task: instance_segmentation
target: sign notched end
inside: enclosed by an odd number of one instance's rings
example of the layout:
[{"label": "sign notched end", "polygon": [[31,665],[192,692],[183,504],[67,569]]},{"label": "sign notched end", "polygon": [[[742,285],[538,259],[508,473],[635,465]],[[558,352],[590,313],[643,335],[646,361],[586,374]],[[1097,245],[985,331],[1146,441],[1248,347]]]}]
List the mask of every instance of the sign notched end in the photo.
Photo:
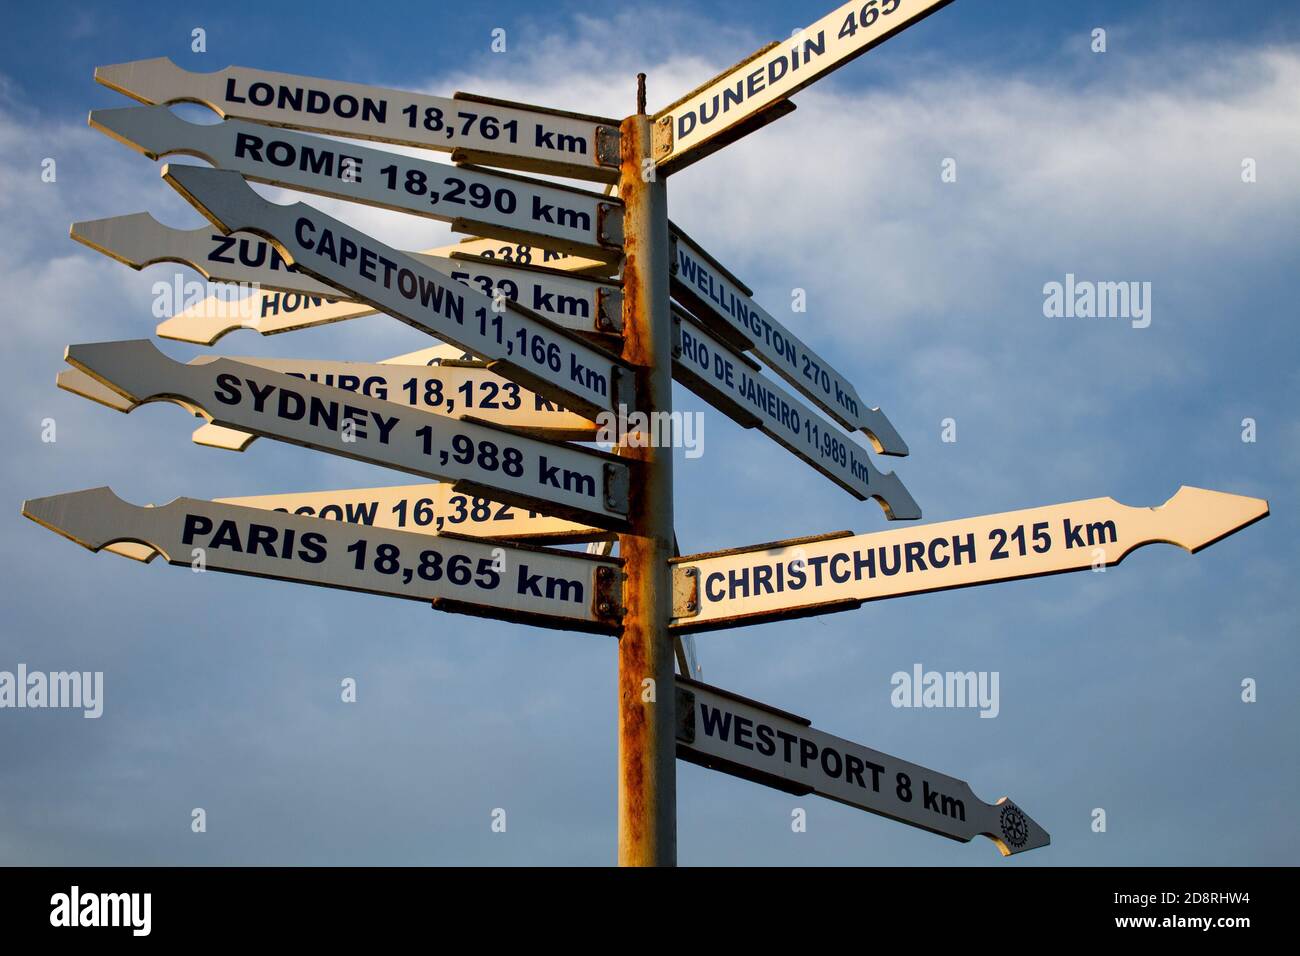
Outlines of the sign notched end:
[{"label": "sign notched end", "polygon": [[120,539],[116,537],[114,529],[122,527],[122,511],[136,508],[120,498],[108,486],[28,500],[23,503],[22,514],[40,525],[95,552]]},{"label": "sign notched end", "polygon": [[189,165],[175,165],[168,163],[161,168],[161,177],[216,227],[227,234],[238,231],[250,231],[261,233],[247,228],[249,224],[266,218],[263,207],[285,208],[269,202],[253,191],[240,173],[230,170],[222,170]]}]

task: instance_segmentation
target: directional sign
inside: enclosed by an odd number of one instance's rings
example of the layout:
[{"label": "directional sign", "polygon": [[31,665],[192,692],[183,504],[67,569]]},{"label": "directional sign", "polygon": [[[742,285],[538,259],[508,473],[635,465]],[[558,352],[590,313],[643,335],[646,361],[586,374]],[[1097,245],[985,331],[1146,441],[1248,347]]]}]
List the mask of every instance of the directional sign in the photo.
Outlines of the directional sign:
[{"label": "directional sign", "polygon": [[[392,364],[229,356],[228,361],[251,365],[372,398],[459,419],[487,422],[553,440],[596,441],[596,425],[493,373],[479,363],[465,363],[407,366]],[[97,402],[105,387],[86,374],[61,378],[60,386]],[[219,360],[212,356],[200,356],[190,361],[189,365],[205,365]],[[101,403],[125,412],[122,396]],[[242,451],[254,436],[246,436],[237,447]]]},{"label": "directional sign", "polygon": [[95,552],[117,541],[136,541],[161,554],[170,563],[431,602],[434,608],[571,630],[614,633],[621,613],[619,560],[574,552],[398,531],[181,497],[162,507],[141,507],[124,502],[107,487],[24,501],[23,515]]},{"label": "directional sign", "polygon": [[[531,541],[551,544],[611,541],[611,533],[455,491],[450,485],[437,483],[400,486],[221,498],[213,499],[216,503],[281,512],[378,528],[432,535],[450,533],[491,540]],[[104,545],[105,550],[139,561],[150,561],[158,553],[150,546],[128,541]]]},{"label": "directional sign", "polygon": [[1261,499],[1183,486],[1163,507],[1147,508],[1125,506],[1106,497],[855,536],[848,532],[675,559],[674,575],[674,628],[697,631],[853,609],[870,600],[1116,565],[1136,547],[1155,542],[1173,543],[1193,553],[1267,516],[1269,503]]},{"label": "directional sign", "polygon": [[753,127],[756,118],[818,79],[952,1],[945,0],[852,0],[787,39],[766,48],[654,115],[655,161],[667,173],[681,168],[714,151],[717,141],[729,142],[738,129]]},{"label": "directional sign", "polygon": [[[259,291],[247,300],[214,299],[193,310],[209,320],[227,321],[237,315],[240,322],[272,320],[299,329],[375,314],[367,304],[347,301],[337,289],[293,268],[269,241],[248,233],[221,234],[208,225],[198,229],[173,229],[142,212],[87,222],[73,222],[72,239],[137,270],[164,260],[189,265],[214,282],[230,282],[277,291]],[[615,334],[623,327],[623,291],[616,282],[523,265],[509,265],[471,257],[450,259],[446,254],[458,251],[458,246],[445,246],[424,252],[411,252],[410,257],[493,298],[498,294],[524,306],[564,328],[586,333]],[[160,335],[173,324],[190,329],[194,323],[169,320],[159,325]]]},{"label": "directional sign", "polygon": [[269,125],[453,152],[453,159],[612,183],[617,177],[619,162],[619,121],[460,94],[451,99],[383,88],[238,67],[200,74],[180,69],[166,57],[96,68],[95,81],[147,104],[201,103],[221,115]]},{"label": "directional sign", "polygon": [[[174,229],[157,222],[148,212],[133,215],[73,224],[70,237],[135,269],[163,261],[178,262],[195,268],[211,281],[252,285],[277,291],[257,293],[256,298],[235,308],[222,298],[210,312],[264,320],[283,311],[296,329],[376,313],[364,303],[339,303],[341,295],[336,289],[292,268],[269,241],[247,233],[222,234],[208,226],[191,230]],[[473,285],[492,298],[499,292],[509,301],[519,303],[563,327],[586,333],[614,334],[621,329],[622,292],[616,282],[576,276],[561,271],[504,264],[469,256],[449,258],[458,245],[453,245],[411,254],[413,258],[464,284]]]},{"label": "directional sign", "polygon": [[[366,304],[339,298],[340,292],[331,288],[329,293],[282,293],[278,291],[260,291],[251,296],[247,306],[232,310],[223,298],[209,297],[160,322],[155,331],[161,337],[208,346],[235,329],[250,329],[264,336],[310,328],[377,313]],[[504,245],[495,239],[467,239],[455,245],[429,250],[428,255],[449,255],[465,263],[454,268],[479,276],[472,266],[477,263],[526,267],[534,263],[549,265],[559,270],[594,277],[591,267],[598,265],[608,272],[608,263],[529,246]],[[571,307],[569,301],[594,302],[595,329],[603,334],[622,327],[624,317],[618,314],[616,298],[624,294],[615,282],[600,281],[564,291],[550,272],[551,279],[537,281],[529,275],[529,285],[543,285],[554,294],[554,313],[537,311],[559,324],[589,330],[592,324],[579,314],[565,322],[565,312],[581,312],[581,306]],[[525,286],[518,300],[536,300],[539,294]],[[301,281],[326,290],[325,283],[304,277]]]},{"label": "directional sign", "polygon": [[673,295],[693,312],[695,316],[732,344],[751,352],[845,428],[866,433],[881,454],[906,456],[909,448],[880,409],[868,407],[848,380],[753,300],[748,289],[675,226],[671,235],[671,282]]},{"label": "directional sign", "polygon": [[[72,368],[59,372],[56,379],[57,387],[124,413],[132,411],[138,403],[121,395],[80,370]],[[193,434],[192,440],[199,445],[241,452],[257,437],[249,433],[209,423],[200,426]],[[456,347],[443,344],[382,360],[381,365],[436,365],[443,362],[460,361],[473,358]],[[176,402],[197,417],[203,417],[203,411],[183,402]]]},{"label": "directional sign", "polygon": [[154,159],[173,154],[198,156],[217,168],[238,172],[250,180],[451,222],[453,230],[493,237],[525,240],[558,250],[616,260],[622,245],[622,204],[600,194],[517,176],[434,162],[391,152],[232,120],[207,126],[188,123],[164,107],[134,107],[90,112],[90,126]]},{"label": "directional sign", "polygon": [[809,720],[705,684],[680,677],[676,678],[677,754],[682,759],[798,795],[812,793],[965,843],[979,834],[990,838],[1004,856],[1049,845],[1050,835],[1012,801],[1005,797],[991,804],[981,801],[966,782],[812,728]]},{"label": "directional sign", "polygon": [[537,439],[494,426],[463,421],[221,358],[189,365],[170,360],[146,340],[68,346],[67,362],[138,404],[156,400],[178,400],[196,408],[217,424],[418,475],[455,482],[456,490],[615,530],[627,527],[629,465],[601,451]]},{"label": "directional sign", "polygon": [[636,408],[631,370],[609,352],[588,344],[539,317],[534,318],[511,303],[498,313],[494,300],[443,275],[403,253],[301,202],[285,207],[260,198],[236,173],[190,166],[166,166],[163,176],[208,218],[227,232],[254,231],[274,239],[294,266],[385,313],[489,361],[490,367],[577,412],[593,418],[602,410],[616,410],[621,404]]},{"label": "directional sign", "polygon": [[894,473],[883,474],[873,465],[867,450],[763,376],[755,364],[746,360],[674,309],[674,378],[746,427],[757,428],[860,500],[875,497],[891,520],[914,520],[922,517],[918,505]]}]

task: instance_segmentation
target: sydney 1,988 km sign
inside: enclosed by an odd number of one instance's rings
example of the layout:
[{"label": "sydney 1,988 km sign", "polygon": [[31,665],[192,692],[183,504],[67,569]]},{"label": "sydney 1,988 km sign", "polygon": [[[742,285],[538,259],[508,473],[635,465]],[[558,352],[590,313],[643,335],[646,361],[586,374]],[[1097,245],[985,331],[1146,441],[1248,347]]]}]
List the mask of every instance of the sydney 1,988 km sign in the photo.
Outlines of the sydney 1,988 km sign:
[{"label": "sydney 1,988 km sign", "polygon": [[[815,794],[962,843],[984,835],[1005,856],[1048,846],[1056,810],[1033,817],[1007,796],[986,802],[966,780],[814,728],[810,720],[702,681],[693,634],[853,609],[869,601],[1114,565],[1142,545],[1167,542],[1194,553],[1269,514],[1267,501],[1185,485],[1159,507],[1130,507],[1105,497],[918,525],[923,508],[881,457],[904,460],[910,449],[873,393],[877,383],[853,381],[758,300],[755,291],[668,215],[667,181],[699,160],[794,111],[792,95],[946,6],[951,0],[855,0],[756,52],[652,115],[645,108],[645,76],[638,77],[637,113],[617,120],[464,93],[442,96],[237,66],[200,74],[157,58],[98,67],[95,80],[139,104],[91,111],[89,126],[146,157],[206,224],[171,226],[138,209],[71,225],[77,243],[135,269],[171,261],[249,292],[235,301],[179,277],[173,304],[153,331],[160,337],[209,347],[228,334],[281,335],[372,315],[402,322],[425,337],[420,349],[398,355],[272,358],[247,352],[175,361],[147,339],[69,344],[58,387],[121,414],[153,402],[174,405],[202,420],[191,440],[204,448],[240,453],[274,440],[394,472],[393,483],[351,488],[297,488],[288,476],[264,494],[133,504],[105,486],[30,498],[23,515],[85,548],[130,558],[420,601],[438,610],[617,638],[618,861],[631,866],[676,863],[676,759],[794,794]],[[671,449],[674,381],[756,436],[753,455],[790,454],[891,527],[681,553],[674,528],[674,493],[714,479],[694,465],[676,489]],[[376,208],[449,224],[461,242],[403,250],[352,224],[356,211]],[[611,417],[671,424],[665,433],[639,423],[599,448]],[[170,111],[176,103],[202,104],[217,115],[212,123],[191,123]],[[285,203],[267,200],[250,183],[291,191]],[[313,197],[328,197],[337,216],[315,207]]]}]

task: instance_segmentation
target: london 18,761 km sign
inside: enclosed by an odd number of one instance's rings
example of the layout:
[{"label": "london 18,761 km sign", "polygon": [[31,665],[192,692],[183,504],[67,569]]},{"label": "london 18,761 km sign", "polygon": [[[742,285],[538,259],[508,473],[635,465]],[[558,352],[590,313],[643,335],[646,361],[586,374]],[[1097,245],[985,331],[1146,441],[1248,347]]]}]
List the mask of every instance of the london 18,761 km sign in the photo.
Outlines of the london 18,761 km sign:
[{"label": "london 18,761 km sign", "polygon": [[[239,66],[198,74],[158,58],[98,67],[95,81],[138,102],[89,113],[90,127],[160,164],[159,177],[207,221],[201,228],[176,229],[139,210],[72,224],[72,239],[135,269],[170,260],[253,291],[233,313],[187,297],[155,330],[159,337],[210,346],[238,328],[279,335],[369,315],[386,315],[428,336],[425,348],[398,356],[359,354],[345,361],[232,355],[173,361],[147,339],[68,344],[58,387],[123,414],[149,403],[173,404],[202,419],[195,443],[237,453],[261,438],[394,471],[391,486],[303,490],[286,477],[271,494],[134,504],[104,486],[33,498],[22,504],[23,515],[89,550],[206,569],[426,602],[438,610],[618,639],[618,862],[632,866],[676,863],[676,760],[687,761],[791,794],[813,794],[960,842],[984,836],[1005,856],[1049,846],[1050,807],[1034,817],[1011,797],[980,798],[1002,782],[955,776],[813,728],[810,720],[699,680],[693,634],[853,609],[871,601],[1114,565],[1143,544],[1168,543],[1194,553],[1268,515],[1264,500],[1186,486],[1155,507],[1128,507],[1106,496],[922,525],[919,502],[877,456],[907,457],[909,448],[865,381],[856,383],[755,299],[754,291],[690,236],[689,208],[668,220],[668,184],[676,174],[794,110],[793,95],[946,6],[950,0],[854,0],[748,57],[651,116],[639,76],[636,113],[614,120],[462,93],[445,97]],[[604,451],[595,444],[609,415],[671,416],[673,382],[792,456],[860,502],[873,501],[893,526],[681,554],[675,534],[672,448],[632,427]],[[314,197],[449,223],[465,240],[436,248],[398,249],[314,205]],[[170,111],[176,103],[200,104],[216,115],[195,124]],[[285,203],[265,199],[250,182],[291,191]]]}]

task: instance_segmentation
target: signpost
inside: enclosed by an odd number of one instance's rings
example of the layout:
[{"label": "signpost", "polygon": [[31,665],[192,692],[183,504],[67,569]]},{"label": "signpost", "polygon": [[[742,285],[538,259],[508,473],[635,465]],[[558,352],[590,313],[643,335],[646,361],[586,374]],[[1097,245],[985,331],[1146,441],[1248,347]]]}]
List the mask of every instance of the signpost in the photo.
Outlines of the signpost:
[{"label": "signpost", "polygon": [[854,536],[849,532],[679,558],[674,561],[675,628],[697,631],[853,609],[867,601],[1078,570],[1102,569],[1119,563],[1131,550],[1149,543],[1172,543],[1194,553],[1268,515],[1268,503],[1261,499],[1184,486],[1160,508],[1131,507],[1100,498]]},{"label": "signpost", "polygon": [[[432,535],[450,533],[483,539],[556,544],[611,541],[612,533],[455,491],[449,484],[431,483],[413,485],[264,495],[213,499],[215,503],[280,512],[376,528]],[[102,549],[138,561],[150,561],[158,553],[152,546],[125,541],[105,545]]]},{"label": "signpost", "polygon": [[618,174],[618,121],[462,94],[449,98],[233,66],[213,73],[196,73],[181,69],[164,57],[96,68],[95,81],[146,104],[200,103],[227,117],[280,127],[452,152],[453,159],[612,183]]},{"label": "signpost", "polygon": [[990,838],[1004,856],[1049,845],[1049,834],[1007,797],[991,804],[981,801],[966,782],[812,728],[811,721],[703,683],[678,676],[676,694],[678,756],[684,760],[797,795],[812,793],[965,843],[979,834]]},{"label": "signpost", "polygon": [[487,360],[491,367],[578,412],[591,415],[631,403],[631,372],[616,357],[513,305],[504,302],[499,309],[493,299],[444,276],[410,257],[300,202],[286,207],[263,200],[235,173],[187,166],[163,168],[164,178],[219,227],[229,232],[254,230],[275,239],[295,267],[404,322]]},{"label": "signpost", "polygon": [[25,501],[23,515],[94,552],[117,540],[137,541],[160,553],[169,563],[430,602],[439,609],[563,629],[601,633],[615,633],[619,614],[618,560],[579,553],[446,536],[438,537],[185,498],[160,507],[139,507],[123,501],[106,487]]},{"label": "signpost", "polygon": [[921,517],[920,508],[894,473],[880,474],[865,449],[761,375],[755,363],[747,361],[678,312],[674,312],[674,371],[676,379],[744,426],[755,427],[859,499],[875,498],[891,520],[914,520]]},{"label": "signpost", "polygon": [[[376,363],[213,357],[175,363],[145,340],[69,346],[59,386],[123,412],[149,401],[172,401],[206,420],[194,440],[240,451],[259,435],[445,482],[131,506],[105,487],[26,501],[25,516],[95,551],[425,601],[447,611],[617,636],[618,861],[625,866],[676,863],[676,757],[796,794],[814,793],[964,842],[985,834],[1007,855],[1049,845],[1048,833],[1009,799],[984,804],[963,781],[813,729],[808,720],[701,683],[693,633],[845,610],[878,599],[1113,565],[1139,545],[1165,541],[1195,552],[1269,514],[1266,501],[1185,486],[1161,508],[1131,508],[1103,498],[859,535],[843,532],[681,557],[675,540],[673,450],[636,425],[610,454],[557,439],[591,439],[603,414],[633,412],[626,421],[671,422],[673,377],[744,426],[757,429],[860,499],[876,498],[892,521],[921,516],[900,478],[877,470],[870,453],[905,456],[909,449],[888,418],[803,340],[754,301],[752,291],[668,219],[667,176],[795,109],[790,96],[951,0],[853,0],[785,40],[772,43],[651,117],[641,74],[635,114],[618,121],[459,94],[453,99],[237,67],[197,75],[158,58],[97,69],[96,80],[149,106],[92,112],[90,125],[150,156],[197,155],[217,168],[165,165],[162,177],[218,229],[172,230],[145,214],[74,224],[73,238],[134,267],[179,260],[214,278],[256,284],[256,292],[231,310],[191,300],[157,329],[159,335],[209,345],[235,327],[273,334],[382,311],[443,343]],[[440,220],[477,237],[423,253],[402,252],[302,202],[282,206],[259,197],[249,180]],[[450,151],[453,160],[617,184],[617,196],[411,156],[311,134]],[[201,102],[225,118],[214,126],[187,124],[166,106]],[[817,407],[814,411],[766,378],[759,361]],[[585,554],[519,542],[588,545]],[[838,430],[867,435],[872,452]]]},{"label": "signpost", "polygon": [[211,125],[189,124],[163,106],[91,111],[89,122],[96,129],[154,159],[176,154],[199,156],[218,169],[234,171],[253,181],[451,222],[454,231],[536,243],[559,251],[615,259],[622,239],[622,210],[619,204],[597,193],[514,175],[453,166],[353,144],[231,120]]},{"label": "signpost", "polygon": [[629,466],[602,452],[563,443],[548,442],[494,426],[463,421],[221,358],[190,366],[169,360],[147,340],[68,346],[66,359],[72,365],[139,405],[157,399],[187,402],[217,424],[429,478],[453,481],[457,490],[485,495],[499,501],[616,530],[627,526]]}]

